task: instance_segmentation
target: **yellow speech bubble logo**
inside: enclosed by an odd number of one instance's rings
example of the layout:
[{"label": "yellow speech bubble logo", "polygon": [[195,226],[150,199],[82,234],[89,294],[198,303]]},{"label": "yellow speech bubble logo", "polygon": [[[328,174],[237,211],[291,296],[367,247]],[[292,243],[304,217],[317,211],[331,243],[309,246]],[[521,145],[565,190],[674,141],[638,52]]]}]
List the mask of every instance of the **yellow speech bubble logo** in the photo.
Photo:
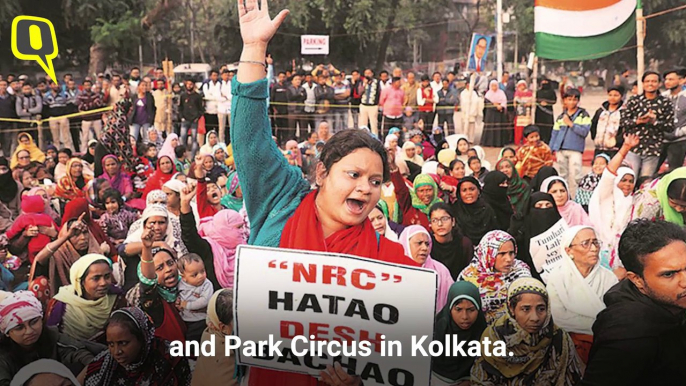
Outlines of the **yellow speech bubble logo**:
[{"label": "yellow speech bubble logo", "polygon": [[36,60],[50,77],[54,81],[56,81],[54,66],[52,60],[58,55],[58,49],[56,36],[53,24],[47,19],[38,17],[21,15],[14,18],[12,25],[12,51],[16,58],[23,60]]}]

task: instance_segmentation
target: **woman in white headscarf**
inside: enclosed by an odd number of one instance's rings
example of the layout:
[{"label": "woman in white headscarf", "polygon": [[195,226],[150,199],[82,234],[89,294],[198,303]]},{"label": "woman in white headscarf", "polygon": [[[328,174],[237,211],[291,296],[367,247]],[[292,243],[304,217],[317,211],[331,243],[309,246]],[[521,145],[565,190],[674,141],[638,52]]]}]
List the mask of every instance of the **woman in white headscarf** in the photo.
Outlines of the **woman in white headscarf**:
[{"label": "woman in white headscarf", "polygon": [[638,137],[634,135],[625,135],[623,146],[613,158],[603,172],[600,180],[589,201],[589,214],[591,221],[601,243],[600,260],[603,265],[617,271],[618,276],[622,279],[624,271],[617,255],[617,248],[621,234],[629,221],[629,214],[633,200],[633,193],[636,179],[634,171],[629,167],[621,166],[626,155],[638,142]]},{"label": "woman in white headscarf", "polygon": [[619,281],[613,272],[606,268],[601,266],[599,257],[600,243],[593,228],[586,226],[574,226],[566,231],[562,236],[560,248],[562,259],[558,267],[551,272],[548,278],[547,287],[550,298],[551,311],[557,325],[569,333],[583,362],[586,363],[593,340],[592,326],[599,312],[605,308],[602,296]]},{"label": "woman in white headscarf", "polygon": [[419,166],[423,166],[424,162],[419,149],[412,141],[406,141],[403,145],[401,150],[397,156],[397,160],[399,160],[411,162]]},{"label": "woman in white headscarf", "polygon": [[71,370],[61,363],[52,359],[40,359],[23,367],[12,379],[10,386],[16,386],[52,384],[64,386],[80,386],[80,382],[74,376]]}]

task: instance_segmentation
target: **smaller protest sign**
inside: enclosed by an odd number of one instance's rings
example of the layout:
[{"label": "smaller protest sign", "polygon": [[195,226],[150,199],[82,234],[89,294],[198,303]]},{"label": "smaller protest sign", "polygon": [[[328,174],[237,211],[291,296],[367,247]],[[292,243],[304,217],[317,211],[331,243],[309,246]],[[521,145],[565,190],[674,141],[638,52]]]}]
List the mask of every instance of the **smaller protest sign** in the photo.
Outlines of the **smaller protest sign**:
[{"label": "smaller protest sign", "polygon": [[547,283],[547,277],[553,268],[559,264],[561,257],[560,246],[562,235],[569,227],[564,219],[561,219],[545,232],[530,239],[530,252],[535,268],[545,283]]}]

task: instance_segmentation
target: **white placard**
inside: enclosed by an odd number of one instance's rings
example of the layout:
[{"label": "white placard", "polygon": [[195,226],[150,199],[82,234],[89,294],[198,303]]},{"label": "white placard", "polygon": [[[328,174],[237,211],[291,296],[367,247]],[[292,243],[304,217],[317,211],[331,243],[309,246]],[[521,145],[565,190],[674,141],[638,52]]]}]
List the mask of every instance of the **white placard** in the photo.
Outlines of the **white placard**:
[{"label": "white placard", "polygon": [[[365,385],[406,385],[425,386],[430,384],[431,356],[411,356],[412,336],[428,336],[427,345],[431,341],[433,334],[437,277],[435,272],[421,268],[408,267],[352,256],[327,253],[247,246],[239,246],[236,255],[235,316],[235,334],[243,341],[265,341],[270,335],[283,342],[281,349],[283,355],[245,356],[238,349],[237,357],[239,364],[316,375],[335,360],[331,356],[294,355],[290,348],[295,336],[315,337],[314,341],[358,343],[362,341],[371,342],[370,356],[339,356],[336,360],[351,372],[361,376]],[[386,341],[401,341],[402,355],[381,355],[382,347],[388,354]],[[309,343],[302,343],[296,337],[297,351],[307,350]]]},{"label": "white placard", "polygon": [[329,35],[301,35],[301,55],[329,55]]},{"label": "white placard", "polygon": [[545,232],[530,239],[530,254],[536,270],[538,271],[545,284],[547,281],[547,276],[555,266],[559,263],[562,256],[560,252],[560,246],[562,235],[569,227],[564,219],[561,219]]}]

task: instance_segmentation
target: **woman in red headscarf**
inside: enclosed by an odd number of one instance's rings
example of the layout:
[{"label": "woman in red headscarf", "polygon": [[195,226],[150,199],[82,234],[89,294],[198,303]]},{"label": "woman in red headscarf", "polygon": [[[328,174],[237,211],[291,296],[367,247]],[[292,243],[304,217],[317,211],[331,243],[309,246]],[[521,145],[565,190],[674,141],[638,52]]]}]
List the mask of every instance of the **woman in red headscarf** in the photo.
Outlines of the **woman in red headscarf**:
[{"label": "woman in red headscarf", "polygon": [[149,193],[154,190],[162,189],[162,185],[171,179],[176,172],[176,169],[173,160],[168,156],[161,156],[158,161],[157,168],[154,174],[147,180],[146,187],[143,193],[143,199],[145,199]]}]

